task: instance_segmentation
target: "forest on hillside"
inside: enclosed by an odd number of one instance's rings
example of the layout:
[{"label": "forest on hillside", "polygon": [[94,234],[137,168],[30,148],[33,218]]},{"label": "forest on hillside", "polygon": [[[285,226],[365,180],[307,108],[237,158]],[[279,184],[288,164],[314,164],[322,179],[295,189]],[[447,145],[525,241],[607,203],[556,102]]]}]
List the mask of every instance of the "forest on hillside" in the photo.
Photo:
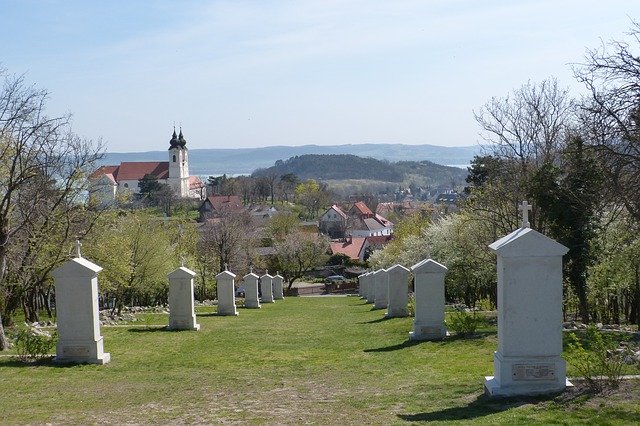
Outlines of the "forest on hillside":
[{"label": "forest on hillside", "polygon": [[392,162],[353,155],[321,155],[311,154],[292,157],[286,160],[277,160],[274,166],[264,169],[258,169],[253,173],[253,177],[294,174],[301,179],[342,180],[354,179],[383,181],[388,182],[403,182],[410,176],[415,175],[423,177],[435,184],[450,184],[454,182],[459,185],[463,184],[468,172],[464,169],[439,165],[428,161],[408,161]]}]

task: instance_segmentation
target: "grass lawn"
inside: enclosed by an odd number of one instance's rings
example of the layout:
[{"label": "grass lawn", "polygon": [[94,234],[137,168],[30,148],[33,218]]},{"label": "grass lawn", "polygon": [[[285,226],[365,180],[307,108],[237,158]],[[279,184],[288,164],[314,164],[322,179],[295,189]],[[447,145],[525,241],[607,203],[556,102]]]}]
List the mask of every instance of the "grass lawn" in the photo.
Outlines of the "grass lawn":
[{"label": "grass lawn", "polygon": [[239,317],[217,317],[209,307],[198,311],[199,332],[172,332],[164,330],[168,317],[161,314],[140,315],[142,327],[102,327],[106,351],[111,353],[111,362],[105,366],[86,365],[59,367],[48,361],[37,364],[25,364],[14,358],[0,356],[0,424],[174,423],[365,424],[400,424],[417,421],[455,422],[459,423],[564,424],[591,422],[599,424],[627,424],[640,422],[640,381],[627,381],[619,391],[593,395],[578,389],[555,397],[490,400],[482,395],[483,376],[492,374],[493,352],[496,348],[496,330],[487,330],[474,339],[450,339],[440,342],[409,343],[407,339],[411,326],[411,318],[384,320],[384,310],[374,310],[357,297],[317,297],[313,298],[292,298],[265,305],[260,310],[240,309]]}]

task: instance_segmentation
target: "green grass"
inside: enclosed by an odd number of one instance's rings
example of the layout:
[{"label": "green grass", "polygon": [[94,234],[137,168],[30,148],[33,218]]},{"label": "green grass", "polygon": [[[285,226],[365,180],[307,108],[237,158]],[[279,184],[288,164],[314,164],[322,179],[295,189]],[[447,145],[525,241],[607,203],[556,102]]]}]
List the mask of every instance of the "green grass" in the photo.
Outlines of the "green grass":
[{"label": "green grass", "polygon": [[450,339],[440,342],[409,343],[407,339],[411,326],[411,318],[383,320],[383,310],[375,310],[356,297],[324,297],[320,298],[292,298],[265,305],[259,310],[240,309],[239,317],[218,317],[208,308],[198,309],[200,332],[170,332],[163,329],[168,315],[142,314],[132,327],[102,327],[106,351],[111,353],[112,362],[106,365],[55,366],[49,361],[39,364],[24,364],[10,357],[0,357],[0,424],[172,423],[367,424],[399,424],[416,421],[530,424],[535,423],[583,423],[587,420],[607,424],[626,424],[640,420],[640,383],[634,382],[630,391],[636,398],[582,394],[569,398],[530,398],[490,400],[481,395],[483,376],[492,374],[492,359],[496,344],[495,330],[484,330],[474,339]]}]

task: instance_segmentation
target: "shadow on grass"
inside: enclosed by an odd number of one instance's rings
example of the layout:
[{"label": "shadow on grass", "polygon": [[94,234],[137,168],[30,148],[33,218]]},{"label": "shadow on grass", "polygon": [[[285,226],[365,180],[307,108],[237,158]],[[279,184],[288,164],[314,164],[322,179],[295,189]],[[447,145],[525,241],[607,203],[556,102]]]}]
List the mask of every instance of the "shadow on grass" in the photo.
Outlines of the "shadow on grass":
[{"label": "shadow on grass", "polygon": [[403,349],[421,344],[426,341],[412,340],[407,340],[402,343],[385,347],[378,348],[372,349],[364,349],[364,352],[389,352]]},{"label": "shadow on grass", "polygon": [[555,398],[558,394],[534,397],[490,398],[483,394],[481,394],[473,401],[467,405],[452,407],[437,411],[411,414],[399,414],[398,417],[402,420],[412,422],[437,421],[466,420],[472,420],[481,417],[502,412],[524,405],[531,404],[535,404]]},{"label": "shadow on grass", "polygon": [[130,328],[127,330],[128,332],[139,333],[164,332],[174,332],[183,331],[181,330],[170,330],[167,325],[159,326],[154,326],[153,325],[146,327]]},{"label": "shadow on grass", "polygon": [[22,360],[17,357],[12,357],[5,361],[0,359],[0,367],[21,368],[38,367],[61,368],[68,368],[85,365],[91,365],[93,364],[81,363],[74,363],[66,362],[62,363],[54,362],[55,356],[52,355],[42,359],[25,361]]},{"label": "shadow on grass", "polygon": [[393,319],[395,318],[393,318],[384,316],[380,318],[368,321],[357,323],[360,324],[372,324],[379,323]]},{"label": "shadow on grass", "polygon": [[219,316],[217,312],[207,312],[205,313],[196,313],[196,315],[198,318],[203,317],[216,317],[221,316],[220,314]]},{"label": "shadow on grass", "polygon": [[457,334],[449,335],[445,338],[439,341],[446,343],[448,341],[469,340],[484,339],[485,337],[497,334],[497,331],[477,331],[472,334]]}]

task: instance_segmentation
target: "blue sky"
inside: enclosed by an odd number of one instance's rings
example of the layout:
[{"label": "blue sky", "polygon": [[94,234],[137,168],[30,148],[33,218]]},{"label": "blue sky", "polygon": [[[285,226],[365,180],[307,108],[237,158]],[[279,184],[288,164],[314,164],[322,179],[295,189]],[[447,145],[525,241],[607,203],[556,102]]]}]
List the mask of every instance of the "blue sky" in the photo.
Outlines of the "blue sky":
[{"label": "blue sky", "polygon": [[26,80],[50,91],[49,114],[73,113],[74,131],[83,136],[103,139],[110,152],[166,150],[174,122],[182,125],[189,148],[227,148],[277,145],[385,143],[430,144],[453,146],[474,145],[480,141],[473,113],[493,96],[501,97],[530,80],[536,82],[553,75],[579,95],[582,89],[573,79],[570,64],[581,62],[586,48],[598,47],[602,40],[623,39],[632,19],[640,19],[640,1],[546,1],[377,0],[265,1],[178,1],[0,0],[0,65],[12,73],[26,73]]}]

